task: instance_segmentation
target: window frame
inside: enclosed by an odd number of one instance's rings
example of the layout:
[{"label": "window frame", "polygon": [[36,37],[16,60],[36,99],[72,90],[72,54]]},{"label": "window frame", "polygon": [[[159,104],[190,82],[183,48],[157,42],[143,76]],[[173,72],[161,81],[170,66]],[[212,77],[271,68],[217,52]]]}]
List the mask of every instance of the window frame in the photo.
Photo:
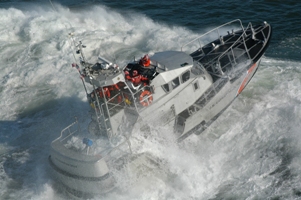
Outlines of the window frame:
[{"label": "window frame", "polygon": [[[187,81],[191,78],[191,72],[192,71],[189,70],[185,71],[185,72],[181,74],[181,83],[185,83]],[[183,78],[184,74],[188,73],[189,75],[188,79],[186,79],[185,82]]]},{"label": "window frame", "polygon": [[[169,83],[165,83],[167,84],[161,85],[161,86],[164,92],[167,93],[168,93],[172,90]],[[168,91],[167,88],[165,86],[168,86]]]},{"label": "window frame", "polygon": [[[180,87],[181,81],[180,83],[180,78],[178,75],[177,77],[170,81],[172,89],[172,90],[178,87],[179,85]],[[177,80],[177,82],[175,82],[173,81]],[[174,83],[175,85],[172,84]]]}]

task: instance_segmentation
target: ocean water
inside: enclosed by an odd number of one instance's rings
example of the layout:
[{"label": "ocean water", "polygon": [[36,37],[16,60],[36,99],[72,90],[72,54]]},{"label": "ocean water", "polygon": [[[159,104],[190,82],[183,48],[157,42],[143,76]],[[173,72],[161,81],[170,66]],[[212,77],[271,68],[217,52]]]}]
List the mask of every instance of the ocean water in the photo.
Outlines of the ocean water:
[{"label": "ocean water", "polygon": [[266,21],[273,26],[273,35],[271,43],[261,62],[259,70],[243,92],[233,103],[205,132],[198,136],[193,135],[179,145],[168,142],[165,138],[159,139],[161,134],[167,135],[171,131],[161,127],[152,128],[153,137],[136,139],[141,143],[141,152],[146,151],[159,161],[159,165],[140,170],[127,169],[126,175],[120,173],[117,190],[94,199],[135,199],[139,200],[158,199],[212,199],[301,199],[301,68],[301,13],[301,3],[295,0],[283,1],[273,0],[221,1],[166,1],[125,1],[69,0],[53,1],[55,11],[47,0],[30,1],[26,0],[6,0],[0,2],[0,171],[0,199],[71,199],[52,179],[48,162],[49,147],[52,140],[59,136],[61,129],[73,122],[76,116],[84,126],[89,122],[88,108],[85,93],[77,72],[70,66],[74,61],[72,45],[67,34],[73,32],[76,40],[80,40],[86,45],[85,54],[88,60],[92,60],[100,54],[122,66],[134,57],[153,52],[167,50],[179,50],[181,45],[210,29],[223,23],[239,18],[247,25],[248,21],[254,24]]}]

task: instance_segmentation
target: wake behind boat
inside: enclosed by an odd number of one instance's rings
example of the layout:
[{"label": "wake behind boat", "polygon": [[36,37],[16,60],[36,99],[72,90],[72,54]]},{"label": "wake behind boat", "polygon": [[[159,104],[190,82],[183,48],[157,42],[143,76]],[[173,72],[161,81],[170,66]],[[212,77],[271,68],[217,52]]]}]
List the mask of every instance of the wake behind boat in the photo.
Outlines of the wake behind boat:
[{"label": "wake behind boat", "polygon": [[[173,131],[175,141],[179,142],[194,133],[199,134],[203,131],[222,113],[243,90],[258,69],[261,58],[266,50],[271,38],[271,26],[265,22],[259,25],[253,25],[249,23],[247,27],[243,27],[241,20],[235,20],[218,27],[182,46],[181,51],[165,51],[143,56],[140,60],[134,60],[121,69],[117,65],[100,57],[97,63],[90,63],[86,61],[82,51],[83,44],[78,45],[78,53],[81,53],[81,67],[77,64],[72,65],[78,69],[84,83],[89,84],[84,87],[87,93],[88,101],[92,108],[92,120],[88,128],[90,136],[86,133],[81,131],[77,121],[62,130],[60,137],[52,142],[49,161],[57,178],[71,193],[86,197],[90,195],[105,193],[115,188],[116,180],[110,172],[137,160],[137,156],[145,160],[150,159],[146,154],[133,156],[131,139],[135,128],[151,126],[166,126]],[[191,49],[195,50],[186,54]]]}]

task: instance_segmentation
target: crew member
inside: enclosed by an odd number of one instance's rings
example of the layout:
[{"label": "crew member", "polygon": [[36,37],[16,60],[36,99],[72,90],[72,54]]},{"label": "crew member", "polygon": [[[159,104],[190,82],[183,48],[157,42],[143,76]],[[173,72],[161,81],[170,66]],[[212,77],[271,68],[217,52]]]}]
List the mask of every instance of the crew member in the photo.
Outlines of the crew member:
[{"label": "crew member", "polygon": [[103,94],[103,92],[106,98],[107,96],[108,100],[111,96],[110,92],[108,87],[103,87],[103,91],[102,92],[101,88],[96,89],[98,92],[100,98],[104,98]]},{"label": "crew member", "polygon": [[139,75],[137,70],[134,70],[132,74],[132,76],[128,75],[126,75],[126,79],[132,82],[134,86],[137,86],[141,84],[142,82],[144,85],[148,85],[149,84],[149,80],[148,78],[143,76],[140,73]]},{"label": "crew member", "polygon": [[141,58],[139,62],[140,65],[144,67],[146,67],[150,66],[150,62],[151,62],[149,57],[147,53],[146,55],[143,55],[145,56]]},{"label": "crew member", "polygon": [[129,71],[124,71],[126,80],[129,80],[130,82],[131,78]]}]

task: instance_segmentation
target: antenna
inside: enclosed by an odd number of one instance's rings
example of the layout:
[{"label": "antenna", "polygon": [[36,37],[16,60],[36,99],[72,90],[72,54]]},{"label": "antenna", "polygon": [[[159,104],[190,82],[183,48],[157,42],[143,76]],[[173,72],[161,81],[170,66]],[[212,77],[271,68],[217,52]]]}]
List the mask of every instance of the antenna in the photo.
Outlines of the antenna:
[{"label": "antenna", "polygon": [[51,4],[53,9],[54,9],[54,11],[58,12],[54,6],[51,0],[49,0],[50,4]]},{"label": "antenna", "polygon": [[[68,36],[71,38],[72,42],[70,43],[73,43],[73,46],[77,48],[78,44],[77,46],[76,43],[73,37],[74,35],[73,33],[69,33]],[[49,0],[50,3],[53,9],[57,14],[58,12],[58,11],[54,5],[51,0]],[[74,50],[72,49],[73,56],[76,63],[77,58],[76,60],[76,57],[74,53]],[[67,33],[68,31],[66,24],[65,23],[65,29]],[[71,23],[68,22],[70,25],[72,27]],[[70,44],[71,48],[72,46],[72,44]]]},{"label": "antenna", "polygon": [[[77,64],[76,60],[77,60],[75,55],[74,53],[74,49],[71,47],[74,46],[77,49],[76,52],[76,53],[81,54],[80,60],[80,64],[85,68],[86,68],[85,62],[86,63],[85,57],[83,53],[82,48],[85,48],[86,46],[82,44],[81,40],[77,45],[76,43],[73,36],[75,35],[73,33],[69,33],[68,35],[71,40],[70,48],[71,48],[72,52],[75,62],[76,63],[72,63],[72,67],[75,67],[78,71],[80,75],[80,77],[82,81],[84,88],[86,92],[87,95],[88,93],[84,80],[83,80],[85,75],[81,73],[81,71],[78,65]],[[51,0],[49,0],[50,3],[54,11],[58,13],[58,11],[55,7]],[[66,31],[68,31],[66,24],[65,27]],[[72,27],[71,23],[70,26]],[[85,71],[90,71],[88,70],[87,70]],[[72,44],[73,42],[73,45]]]},{"label": "antenna", "polygon": [[81,63],[81,64],[85,64],[86,62],[85,56],[84,56],[82,48],[83,48],[87,47],[81,43],[83,42],[79,41],[78,45],[75,46],[79,49],[75,52],[78,54],[81,54],[81,60],[82,58]]}]

